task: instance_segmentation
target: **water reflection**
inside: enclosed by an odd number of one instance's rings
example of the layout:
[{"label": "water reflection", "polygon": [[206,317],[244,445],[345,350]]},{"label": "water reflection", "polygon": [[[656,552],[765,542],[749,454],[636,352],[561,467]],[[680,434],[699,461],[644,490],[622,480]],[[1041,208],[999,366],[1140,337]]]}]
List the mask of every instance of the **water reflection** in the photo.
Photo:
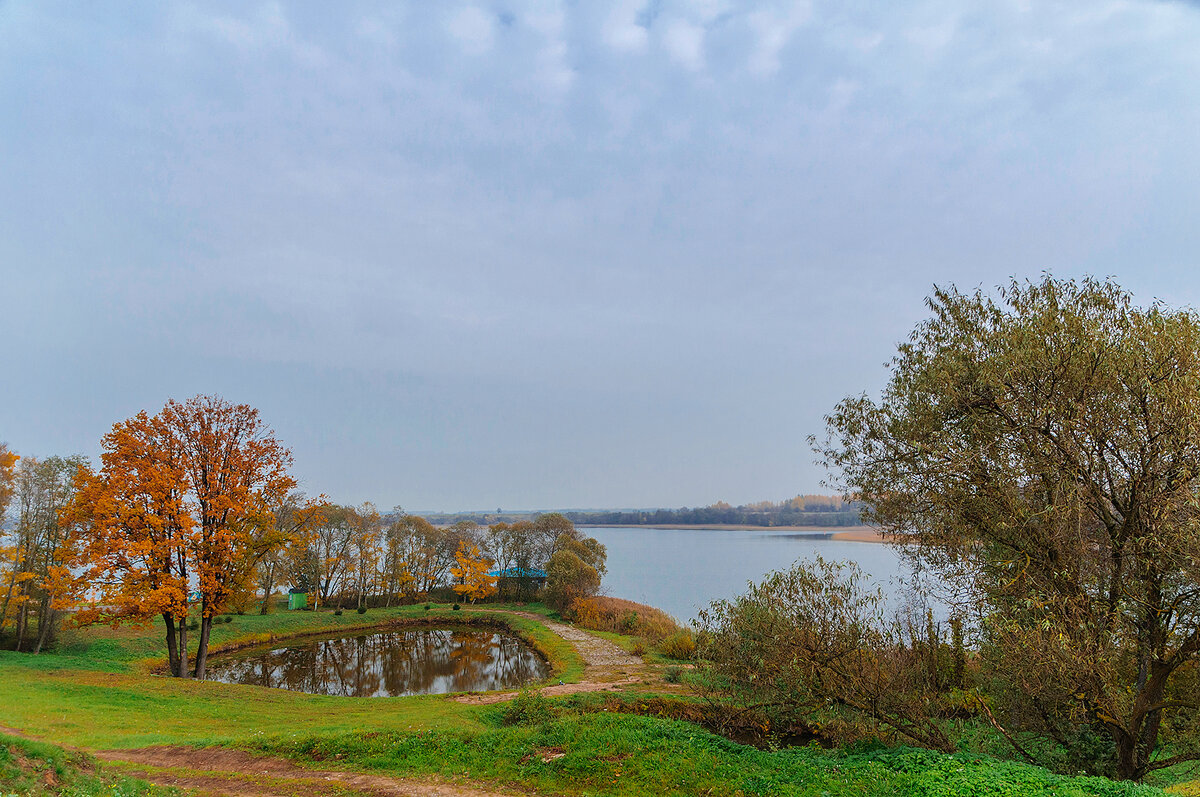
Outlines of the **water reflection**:
[{"label": "water reflection", "polygon": [[424,628],[366,632],[352,636],[301,641],[286,647],[258,648],[211,659],[208,678],[215,681],[256,685],[337,696],[372,697],[508,689],[549,676],[549,667],[529,646],[514,636],[464,628]]}]

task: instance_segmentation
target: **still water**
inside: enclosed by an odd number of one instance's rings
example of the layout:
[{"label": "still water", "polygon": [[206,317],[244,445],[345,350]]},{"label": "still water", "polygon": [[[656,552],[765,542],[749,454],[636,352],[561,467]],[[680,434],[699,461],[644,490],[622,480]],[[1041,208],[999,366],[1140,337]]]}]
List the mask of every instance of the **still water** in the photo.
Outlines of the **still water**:
[{"label": "still water", "polygon": [[900,580],[910,578],[907,568],[891,545],[831,540],[832,531],[805,532],[762,529],[750,531],[719,529],[681,530],[637,528],[590,527],[580,530],[607,546],[607,575],[603,578],[602,593],[658,607],[685,623],[694,619],[699,611],[717,599],[730,599],[744,592],[748,581],[759,581],[767,572],[786,568],[799,559],[852,560],[868,576],[867,585],[881,587],[893,606],[902,602]]},{"label": "still water", "polygon": [[298,640],[291,644],[258,647],[210,659],[208,679],[222,682],[258,685],[326,695],[373,697],[511,689],[549,676],[549,666],[528,645],[515,636],[485,630],[465,628],[404,628],[381,631],[368,631],[349,636]]}]

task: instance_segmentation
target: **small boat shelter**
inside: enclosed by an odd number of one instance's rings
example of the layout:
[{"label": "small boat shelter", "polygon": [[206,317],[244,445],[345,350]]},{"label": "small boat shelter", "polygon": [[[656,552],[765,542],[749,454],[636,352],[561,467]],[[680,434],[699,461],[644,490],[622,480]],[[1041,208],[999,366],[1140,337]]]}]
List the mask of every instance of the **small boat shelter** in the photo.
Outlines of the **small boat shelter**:
[{"label": "small boat shelter", "polygon": [[499,570],[490,571],[487,575],[496,579],[500,582],[506,581],[520,583],[538,589],[545,585],[548,575],[546,571],[534,568],[513,567]]}]

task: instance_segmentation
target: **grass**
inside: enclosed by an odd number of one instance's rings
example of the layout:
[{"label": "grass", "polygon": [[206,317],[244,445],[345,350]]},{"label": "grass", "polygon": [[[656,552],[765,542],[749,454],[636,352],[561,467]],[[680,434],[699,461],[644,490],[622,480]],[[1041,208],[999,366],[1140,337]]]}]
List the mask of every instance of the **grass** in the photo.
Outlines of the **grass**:
[{"label": "grass", "polygon": [[174,797],[180,793],[176,790],[160,787],[101,768],[86,754],[66,751],[59,747],[0,734],[0,793],[25,797],[48,797],[52,795],[68,795],[72,797]]},{"label": "grass", "polygon": [[[207,744],[295,727],[318,733],[340,733],[364,727],[398,730],[475,727],[474,709],[438,696],[372,699],[333,697],[152,675],[153,668],[162,665],[165,648],[159,625],[140,628],[89,627],[66,636],[59,651],[35,656],[0,650],[0,692],[3,696],[3,723],[43,738],[91,748],[135,747],[169,743]],[[346,631],[395,622],[502,622],[538,646],[551,663],[554,680],[578,680],[584,667],[574,648],[536,621],[516,616],[477,611],[450,612],[448,605],[426,613],[421,605],[339,616],[324,612],[295,612],[236,617],[232,623],[213,626],[212,645],[217,649],[228,649],[291,636]]]},{"label": "grass", "polygon": [[[629,713],[611,700],[641,699],[634,695],[580,695],[551,700],[531,692],[518,707],[465,705],[439,696],[372,699],[331,697],[253,687],[176,679],[152,674],[165,654],[160,625],[141,628],[88,628],[68,633],[55,651],[37,656],[0,651],[0,722],[37,737],[88,748],[130,748],[158,744],[224,745],[288,756],[301,763],[418,776],[462,778],[555,793],[602,795],[664,794],[821,795],[925,795],[929,797],[1036,795],[1135,797],[1163,794],[1157,789],[1096,779],[1058,777],[1045,770],[978,755],[946,755],[910,749],[879,749],[837,753],[808,748],[767,751],[736,744],[685,721]],[[453,612],[441,604],[427,613],[421,605],[338,615],[328,612],[298,612],[237,616],[232,623],[213,626],[212,646],[227,649],[297,635],[334,633],[378,625],[425,621],[505,623],[538,646],[553,664],[553,679],[579,680],[584,666],[575,650],[536,619],[496,613],[494,605]],[[87,762],[48,745],[20,741],[20,760],[62,767],[57,794],[155,796],[165,792],[132,780],[92,773]],[[39,795],[35,764],[3,770],[0,793]],[[550,610],[536,605],[509,608],[549,619]],[[609,631],[601,635],[628,646],[634,638]],[[649,696],[655,687],[646,683],[638,691]]]},{"label": "grass", "polygon": [[914,749],[888,749],[846,754],[803,748],[771,752],[733,743],[683,722],[609,713],[568,714],[528,725],[503,725],[503,709],[489,711],[484,729],[437,730],[408,734],[381,732],[259,740],[253,748],[306,761],[317,761],[405,775],[433,773],[449,778],[469,776],[511,786],[594,795],[673,795],[720,794],[765,795],[923,795],[935,797],[1030,795],[1136,797],[1162,794],[1158,789],[1097,779],[1060,777],[1041,769],[974,755],[945,755]]}]

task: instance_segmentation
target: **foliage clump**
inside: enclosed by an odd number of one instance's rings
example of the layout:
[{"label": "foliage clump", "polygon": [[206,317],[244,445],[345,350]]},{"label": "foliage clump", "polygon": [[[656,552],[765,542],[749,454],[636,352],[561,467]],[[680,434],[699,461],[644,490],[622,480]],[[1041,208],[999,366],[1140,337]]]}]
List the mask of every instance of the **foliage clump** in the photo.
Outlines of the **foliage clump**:
[{"label": "foliage clump", "polygon": [[696,642],[694,634],[689,629],[682,629],[662,640],[657,647],[658,652],[666,658],[683,661],[690,660],[696,655]]},{"label": "foliage clump", "polygon": [[535,725],[547,722],[558,715],[558,710],[550,699],[543,695],[541,691],[537,689],[524,688],[516,696],[505,705],[502,716],[504,725]]},{"label": "foliage clump", "polygon": [[830,562],[818,557],[812,565],[801,561],[788,570],[772,573],[733,601],[718,601],[700,613],[701,645],[698,654],[706,664],[700,680],[702,690],[714,701],[754,707],[764,723],[842,742],[892,735],[947,753],[955,748],[937,717],[941,690],[938,671],[931,672],[920,642],[899,622],[883,622],[883,593],[862,587],[862,573],[852,562]]}]

